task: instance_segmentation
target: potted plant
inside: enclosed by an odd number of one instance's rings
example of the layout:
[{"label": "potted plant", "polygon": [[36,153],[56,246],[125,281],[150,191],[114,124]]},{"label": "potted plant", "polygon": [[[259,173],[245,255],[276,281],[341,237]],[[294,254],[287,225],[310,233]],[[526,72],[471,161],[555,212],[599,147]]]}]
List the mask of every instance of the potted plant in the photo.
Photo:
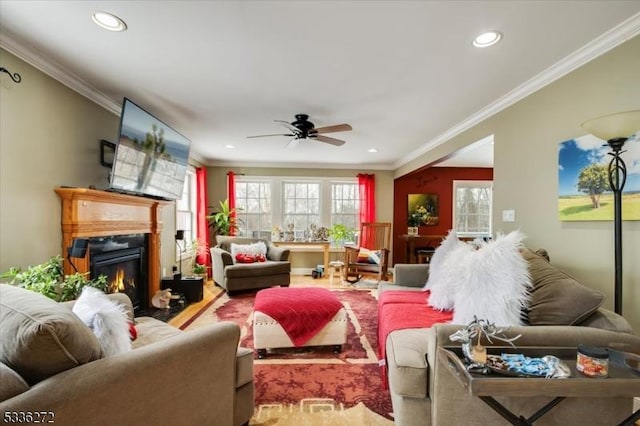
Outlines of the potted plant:
[{"label": "potted plant", "polygon": [[230,235],[238,230],[238,224],[240,220],[236,218],[234,214],[238,209],[230,209],[228,199],[219,202],[219,205],[216,210],[211,215],[205,216],[212,230],[214,235]]},{"label": "potted plant", "polygon": [[422,216],[418,213],[417,212],[409,215],[407,223],[408,227],[407,230],[407,234],[410,235],[418,235],[419,231],[419,227],[422,223]]},{"label": "potted plant", "polygon": [[350,228],[343,224],[333,224],[328,230],[328,235],[333,243],[334,246],[338,247],[342,247],[346,241],[353,241],[355,238],[355,230]]},{"label": "potted plant", "polygon": [[195,264],[192,268],[192,273],[195,275],[203,277],[203,281],[207,281],[207,266],[203,264],[195,263]]},{"label": "potted plant", "polygon": [[19,268],[12,267],[6,272],[0,275],[0,279],[10,279],[9,283],[15,285],[37,292],[59,302],[67,301],[77,299],[84,287],[89,286],[97,288],[106,293],[107,287],[106,276],[102,275],[93,280],[87,280],[87,274],[77,273],[65,276],[62,267],[62,260],[60,256],[56,256],[51,258],[45,263],[29,266],[24,272]]}]

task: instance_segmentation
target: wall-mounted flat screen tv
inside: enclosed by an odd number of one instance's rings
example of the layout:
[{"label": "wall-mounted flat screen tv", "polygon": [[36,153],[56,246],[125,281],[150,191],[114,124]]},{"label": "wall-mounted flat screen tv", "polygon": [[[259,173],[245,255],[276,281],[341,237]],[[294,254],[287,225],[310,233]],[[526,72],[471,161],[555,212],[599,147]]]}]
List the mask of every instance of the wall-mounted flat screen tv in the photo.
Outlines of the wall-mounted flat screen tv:
[{"label": "wall-mounted flat screen tv", "polygon": [[189,160],[190,140],[173,129],[143,109],[127,98],[124,98],[120,122],[119,136],[110,178],[110,186],[113,190],[170,200],[180,199],[182,195],[184,182]]}]

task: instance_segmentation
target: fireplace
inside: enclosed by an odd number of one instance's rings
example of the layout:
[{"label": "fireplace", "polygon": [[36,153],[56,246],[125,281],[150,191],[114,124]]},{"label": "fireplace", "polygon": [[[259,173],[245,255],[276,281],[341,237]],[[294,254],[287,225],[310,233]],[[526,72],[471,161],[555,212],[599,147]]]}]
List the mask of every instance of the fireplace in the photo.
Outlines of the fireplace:
[{"label": "fireplace", "polygon": [[[62,233],[61,252],[65,254],[76,238],[90,238],[90,246],[84,258],[74,258],[75,269],[66,259],[63,265],[65,274],[72,274],[76,269],[81,273],[90,273],[93,278],[95,263],[94,255],[106,261],[108,267],[115,248],[126,249],[141,248],[138,275],[131,278],[121,277],[125,280],[132,279],[138,292],[137,297],[140,301],[139,306],[141,310],[150,306],[151,298],[160,288],[160,256],[161,252],[160,237],[162,230],[161,209],[171,204],[166,201],[91,189],[81,188],[60,187],[55,189],[62,202],[61,217]],[[127,242],[127,247],[123,246],[125,236],[135,236],[134,239],[142,239],[141,247],[133,246],[131,242]],[[132,268],[136,261],[125,267]],[[113,279],[118,279],[116,269]]]},{"label": "fireplace", "polygon": [[89,245],[90,273],[93,278],[103,275],[107,277],[107,293],[114,293],[119,292],[124,293],[132,300],[135,315],[148,308],[148,288],[146,239],[144,234],[131,234],[131,235],[91,238]]}]

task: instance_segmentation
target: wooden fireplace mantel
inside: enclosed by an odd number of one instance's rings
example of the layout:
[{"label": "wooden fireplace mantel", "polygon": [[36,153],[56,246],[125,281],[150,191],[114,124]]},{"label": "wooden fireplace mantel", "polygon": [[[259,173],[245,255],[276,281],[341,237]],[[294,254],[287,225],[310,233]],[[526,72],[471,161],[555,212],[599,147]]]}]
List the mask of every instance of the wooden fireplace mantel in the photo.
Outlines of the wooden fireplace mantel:
[{"label": "wooden fireplace mantel", "polygon": [[[161,208],[171,203],[165,201],[92,189],[59,187],[55,189],[62,202],[61,224],[62,228],[62,256],[66,257],[67,248],[71,246],[73,239],[121,235],[141,233],[148,234],[148,292],[150,304],[152,296],[160,289],[160,263],[161,243],[160,234],[162,229]],[[74,259],[74,263],[80,273],[89,272],[90,259],[88,250],[84,259]],[[75,272],[65,258],[63,266],[66,275]]]}]

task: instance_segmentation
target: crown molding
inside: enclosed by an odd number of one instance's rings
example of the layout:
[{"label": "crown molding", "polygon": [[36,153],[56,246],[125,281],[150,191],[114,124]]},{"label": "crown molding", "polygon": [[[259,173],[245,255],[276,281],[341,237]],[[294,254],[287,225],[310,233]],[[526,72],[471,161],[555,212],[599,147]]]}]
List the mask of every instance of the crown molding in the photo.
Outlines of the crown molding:
[{"label": "crown molding", "polygon": [[291,162],[275,162],[271,163],[243,161],[220,161],[212,160],[202,164],[211,167],[239,167],[262,168],[277,168],[300,169],[307,169],[311,168],[318,169],[360,170],[368,170],[393,171],[393,165],[384,163],[382,164],[370,164],[366,163],[356,164],[349,164],[329,163],[325,164],[313,163]]},{"label": "crown molding", "polygon": [[394,170],[399,168],[436,147],[487,119],[510,106],[598,57],[628,40],[640,34],[640,12],[631,17],[556,63],[477,112],[439,135],[394,163]]},{"label": "crown molding", "polygon": [[20,42],[11,35],[3,32],[0,38],[0,46],[17,57],[61,83],[116,115],[120,115],[121,111],[121,103],[115,101],[101,92],[89,83],[38,51],[27,45]]}]

